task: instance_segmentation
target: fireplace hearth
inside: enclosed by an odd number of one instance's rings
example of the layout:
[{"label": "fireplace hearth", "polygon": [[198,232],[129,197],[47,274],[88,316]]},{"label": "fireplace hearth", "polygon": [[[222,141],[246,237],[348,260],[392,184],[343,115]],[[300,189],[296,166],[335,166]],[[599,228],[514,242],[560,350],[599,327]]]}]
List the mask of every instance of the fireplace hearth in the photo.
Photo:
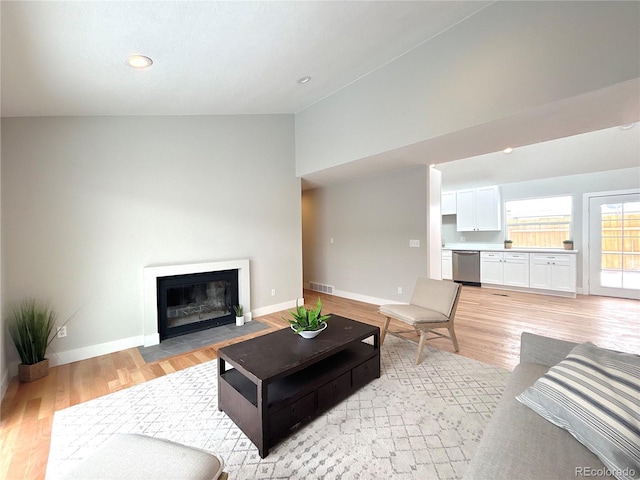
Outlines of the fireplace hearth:
[{"label": "fireplace hearth", "polygon": [[238,269],[209,272],[161,277],[157,279],[158,305],[158,329],[161,341],[165,339],[201,330],[236,322],[232,306],[238,304]]}]

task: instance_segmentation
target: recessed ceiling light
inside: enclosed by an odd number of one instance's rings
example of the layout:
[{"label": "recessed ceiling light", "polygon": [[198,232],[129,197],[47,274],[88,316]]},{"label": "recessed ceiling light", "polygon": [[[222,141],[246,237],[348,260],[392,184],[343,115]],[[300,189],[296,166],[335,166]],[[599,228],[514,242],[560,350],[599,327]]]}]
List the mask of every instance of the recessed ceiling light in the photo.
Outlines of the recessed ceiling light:
[{"label": "recessed ceiling light", "polygon": [[310,76],[305,76],[298,79],[297,83],[301,84],[305,84],[309,82],[310,81],[312,77]]},{"label": "recessed ceiling light", "polygon": [[510,154],[513,150],[513,148],[512,147],[508,147],[503,150],[503,153],[508,154]]},{"label": "recessed ceiling light", "polygon": [[140,55],[130,55],[127,60],[127,64],[133,68],[142,69],[149,68],[153,63],[152,59],[146,56]]}]

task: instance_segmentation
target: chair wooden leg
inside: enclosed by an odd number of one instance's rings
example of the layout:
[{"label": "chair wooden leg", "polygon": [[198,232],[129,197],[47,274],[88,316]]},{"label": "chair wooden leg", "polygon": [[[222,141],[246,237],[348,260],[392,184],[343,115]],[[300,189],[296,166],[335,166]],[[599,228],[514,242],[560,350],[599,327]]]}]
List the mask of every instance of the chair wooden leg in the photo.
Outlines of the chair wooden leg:
[{"label": "chair wooden leg", "polygon": [[380,346],[382,346],[384,342],[385,337],[388,327],[390,323],[391,318],[387,316],[385,321],[381,330],[380,339]]},{"label": "chair wooden leg", "polygon": [[423,329],[420,332],[420,338],[418,346],[418,350],[416,360],[416,365],[420,364],[426,338],[426,333]]},{"label": "chair wooden leg", "polygon": [[457,339],[454,331],[454,327],[452,326],[448,327],[448,328],[450,335],[452,341],[454,346],[455,352],[459,352],[459,348]]}]

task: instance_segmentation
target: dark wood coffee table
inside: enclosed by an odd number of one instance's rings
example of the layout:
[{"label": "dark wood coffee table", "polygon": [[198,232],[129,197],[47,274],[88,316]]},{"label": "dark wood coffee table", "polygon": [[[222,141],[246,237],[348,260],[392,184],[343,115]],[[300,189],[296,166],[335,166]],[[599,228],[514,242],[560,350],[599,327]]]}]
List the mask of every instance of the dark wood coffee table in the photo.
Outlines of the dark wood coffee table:
[{"label": "dark wood coffee table", "polygon": [[[218,351],[218,408],[227,414],[257,447],[261,458],[267,457],[270,447],[289,433],[335,405],[372,380],[380,377],[379,327],[332,315],[325,330],[314,339],[304,339],[288,328],[222,348]],[[373,340],[372,344],[362,342],[371,336]],[[227,370],[227,364],[233,367]]]}]

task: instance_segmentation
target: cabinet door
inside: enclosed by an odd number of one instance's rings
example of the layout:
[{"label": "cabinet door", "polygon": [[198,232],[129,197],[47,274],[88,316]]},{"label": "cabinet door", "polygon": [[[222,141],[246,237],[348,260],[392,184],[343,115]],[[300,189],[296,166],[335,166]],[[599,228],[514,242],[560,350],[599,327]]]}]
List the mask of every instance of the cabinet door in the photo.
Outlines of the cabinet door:
[{"label": "cabinet door", "polygon": [[443,192],[441,196],[441,214],[444,215],[456,214],[456,192],[454,191],[452,192]]},{"label": "cabinet door", "polygon": [[501,230],[501,217],[500,213],[501,209],[499,190],[497,186],[491,187],[484,187],[476,189],[476,200],[475,204],[476,210],[476,229],[480,231],[497,231]]},{"label": "cabinet door", "polygon": [[452,280],[453,275],[452,260],[452,250],[442,250],[442,278],[446,280]]},{"label": "cabinet door", "polygon": [[565,261],[552,261],[551,268],[551,289],[560,291],[571,292],[576,292],[576,276],[575,267],[573,267],[571,262]]},{"label": "cabinet door", "polygon": [[503,284],[503,259],[501,253],[489,253],[481,252],[481,283],[486,284]]},{"label": "cabinet door", "polygon": [[474,231],[476,228],[476,217],[475,194],[475,189],[470,189],[468,190],[460,190],[456,192],[457,214],[456,219],[457,227],[457,231]]},{"label": "cabinet door", "polygon": [[549,260],[543,259],[539,259],[533,258],[530,263],[530,288],[549,289],[551,288],[550,273],[551,266]]},{"label": "cabinet door", "polygon": [[503,264],[504,280],[504,284],[506,285],[522,287],[529,287],[529,263],[528,259],[505,259]]}]

